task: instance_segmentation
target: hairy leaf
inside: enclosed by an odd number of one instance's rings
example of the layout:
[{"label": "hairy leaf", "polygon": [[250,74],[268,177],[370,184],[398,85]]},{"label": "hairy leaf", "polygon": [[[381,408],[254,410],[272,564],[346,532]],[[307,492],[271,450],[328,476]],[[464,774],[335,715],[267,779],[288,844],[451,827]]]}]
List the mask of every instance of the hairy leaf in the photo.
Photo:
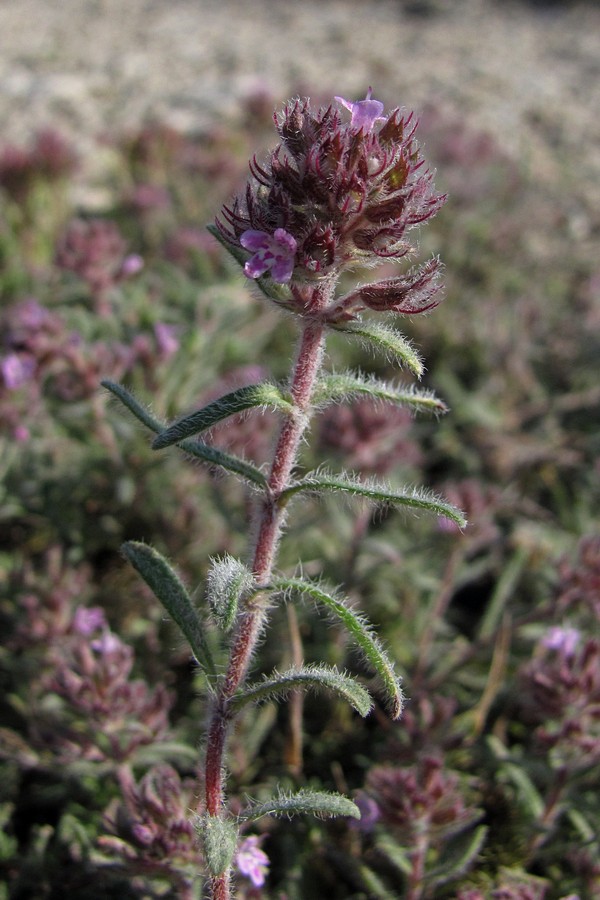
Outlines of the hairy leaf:
[{"label": "hairy leaf", "polygon": [[128,541],[122,545],[121,552],[141,576],[174,620],[186,638],[198,663],[214,678],[215,666],[204,636],[204,626],[183,584],[171,566],[160,553],[150,546],[141,542]]},{"label": "hairy leaf", "polygon": [[207,599],[214,615],[220,625],[225,631],[229,631],[233,624],[240,600],[254,588],[255,582],[251,571],[240,561],[226,553],[222,558],[215,558],[211,560],[212,565],[207,577]]},{"label": "hairy leaf", "polygon": [[337,492],[367,499],[375,503],[416,509],[434,513],[452,520],[461,527],[465,527],[466,520],[462,512],[452,505],[425,489],[412,487],[396,488],[372,480],[362,481],[352,475],[323,473],[311,474],[292,485],[282,493],[281,500],[284,502],[298,492],[320,493],[325,492]]},{"label": "hairy leaf", "polygon": [[238,836],[238,830],[235,824],[231,821],[207,814],[200,819],[197,826],[202,842],[208,870],[215,877],[225,872],[231,867],[235,853]]},{"label": "hairy leaf", "polygon": [[[198,441],[188,439],[177,443],[177,447],[189,455],[199,459],[212,466],[218,466],[238,475],[247,481],[262,487],[266,486],[266,479],[262,472],[254,466],[244,460]],[[143,424],[155,433],[160,434],[165,431],[166,426],[152,415],[149,410],[135,398],[133,394],[121,385],[104,379],[101,384],[121,401],[132,414]]]},{"label": "hairy leaf", "polygon": [[424,367],[421,357],[410,341],[398,331],[386,325],[375,322],[351,322],[340,325],[335,325],[335,329],[357,337],[367,347],[383,352],[387,359],[405,366],[419,378],[423,375]]},{"label": "hairy leaf", "polygon": [[393,664],[387,655],[378,639],[373,632],[372,627],[363,617],[349,606],[348,601],[336,595],[334,591],[324,589],[321,584],[305,581],[299,578],[277,579],[273,582],[275,588],[287,594],[298,594],[308,598],[324,607],[338,618],[357,644],[367,662],[383,683],[392,718],[396,719],[401,716],[403,705],[403,696],[399,676],[395,673]]},{"label": "hairy leaf", "polygon": [[326,689],[333,692],[344,699],[363,717],[367,716],[372,708],[372,701],[367,691],[353,677],[346,675],[331,667],[321,665],[292,668],[282,673],[275,672],[272,676],[265,676],[263,681],[250,684],[233,699],[232,704],[234,708],[238,709],[250,703],[276,699],[287,696],[290,691],[299,689],[310,690]]},{"label": "hairy leaf", "polygon": [[329,374],[320,379],[313,396],[314,400],[317,406],[363,396],[369,397],[375,400],[389,402],[397,405],[409,407],[417,411],[426,411],[438,414],[447,412],[447,407],[433,392],[426,390],[419,390],[412,387],[398,387],[380,380],[374,377],[364,376],[360,373],[346,372]]},{"label": "hairy leaf", "polygon": [[179,420],[158,435],[151,446],[156,450],[165,448],[206,430],[234,414],[258,407],[268,407],[289,412],[295,408],[285,399],[280,390],[273,384],[263,383],[243,387],[231,392],[212,402],[200,410]]},{"label": "hairy leaf", "polygon": [[359,819],[361,816],[359,808],[349,799],[339,794],[303,789],[294,794],[281,793],[263,803],[253,803],[241,813],[240,818],[245,821],[252,821],[260,818],[265,815],[288,816],[303,814],[311,814],[321,818],[340,816],[348,816]]}]

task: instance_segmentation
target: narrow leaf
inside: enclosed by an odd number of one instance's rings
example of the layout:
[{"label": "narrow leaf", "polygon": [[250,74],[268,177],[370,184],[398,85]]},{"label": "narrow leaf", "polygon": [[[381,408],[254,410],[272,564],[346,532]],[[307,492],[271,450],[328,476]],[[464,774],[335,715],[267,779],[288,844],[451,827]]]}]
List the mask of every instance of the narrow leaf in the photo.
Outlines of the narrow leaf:
[{"label": "narrow leaf", "polygon": [[[187,454],[195,457],[212,466],[219,466],[261,487],[266,486],[266,478],[259,469],[244,460],[227,453],[209,445],[193,440],[185,440],[178,443],[178,447]],[[137,419],[156,434],[160,434],[165,431],[166,426],[158,420],[122,385],[106,380],[101,382],[103,386],[122,402]]]},{"label": "narrow leaf", "polygon": [[240,561],[226,553],[222,558],[215,558],[211,560],[212,565],[207,577],[207,588],[206,593],[208,602],[216,619],[223,630],[229,631],[234,621],[240,600],[254,589],[255,581],[252,572]]},{"label": "narrow leaf", "polygon": [[267,482],[265,477],[259,469],[244,460],[211,446],[192,439],[187,439],[180,442],[175,445],[187,454],[213,466],[218,466],[243,478],[247,481],[264,488]]},{"label": "narrow leaf", "polygon": [[292,485],[282,493],[281,500],[284,502],[298,492],[320,493],[325,492],[338,492],[367,499],[373,502],[387,505],[408,507],[429,512],[455,521],[461,528],[466,526],[466,520],[462,512],[446,501],[441,500],[433,493],[425,489],[413,487],[393,488],[385,484],[372,481],[362,481],[357,478],[343,474],[337,475],[325,473],[312,474]]},{"label": "narrow leaf", "polygon": [[352,677],[344,674],[333,668],[326,666],[306,666],[308,667],[293,668],[281,673],[277,673],[247,687],[232,700],[233,709],[239,709],[248,704],[287,696],[290,691],[298,689],[311,690],[325,689],[335,693],[344,699],[364,718],[372,710],[372,701],[367,691]]},{"label": "narrow leaf", "polygon": [[409,407],[417,411],[432,412],[438,414],[447,412],[447,406],[429,390],[419,390],[412,387],[397,387],[373,377],[364,376],[359,373],[348,372],[329,374],[320,379],[314,394],[314,400],[317,405],[325,405],[329,403],[342,401],[356,397],[365,396],[375,400],[389,402],[397,405]]},{"label": "narrow leaf", "polygon": [[360,820],[361,814],[359,808],[349,799],[339,794],[303,789],[294,794],[288,794],[282,793],[261,804],[253,803],[241,814],[240,818],[245,821],[252,821],[260,818],[265,815],[284,816],[290,817],[294,815],[305,814],[311,814],[323,818],[339,816],[349,816]]},{"label": "narrow leaf", "polygon": [[162,425],[150,412],[146,407],[142,404],[122,385],[108,380],[103,380],[100,384],[121,401],[138,420],[148,428],[156,433],[160,433],[163,429]]},{"label": "narrow leaf", "polygon": [[173,569],[160,553],[153,548],[141,542],[128,541],[122,545],[121,551],[148,585],[176,623],[188,641],[196,659],[211,676],[215,675],[214,663],[205,639],[203,624],[183,584]]},{"label": "narrow leaf", "polygon": [[152,447],[156,450],[167,447],[208,429],[232,415],[257,407],[269,407],[291,412],[294,408],[290,402],[285,399],[279,389],[274,385],[267,383],[245,386],[225,395],[196,412],[179,420],[165,430],[154,440]]},{"label": "narrow leaf", "polygon": [[361,342],[371,350],[375,349],[383,352],[386,358],[405,366],[420,379],[424,371],[424,367],[421,357],[410,341],[402,334],[389,326],[374,322],[350,322],[342,325],[336,325],[335,329],[357,337]]},{"label": "narrow leaf", "polygon": [[366,661],[379,677],[385,690],[392,718],[396,719],[401,716],[403,705],[403,696],[399,676],[395,673],[393,664],[387,655],[369,623],[349,606],[348,601],[338,596],[332,590],[325,590],[321,584],[309,582],[299,578],[276,579],[273,587],[286,593],[299,594],[312,600],[322,606],[339,619],[359,647]]},{"label": "narrow leaf", "polygon": [[485,825],[481,825],[472,830],[466,830],[446,843],[443,852],[443,858],[439,865],[430,871],[427,876],[428,885],[437,887],[457,879],[465,874],[473,864],[484,846],[488,830]]}]

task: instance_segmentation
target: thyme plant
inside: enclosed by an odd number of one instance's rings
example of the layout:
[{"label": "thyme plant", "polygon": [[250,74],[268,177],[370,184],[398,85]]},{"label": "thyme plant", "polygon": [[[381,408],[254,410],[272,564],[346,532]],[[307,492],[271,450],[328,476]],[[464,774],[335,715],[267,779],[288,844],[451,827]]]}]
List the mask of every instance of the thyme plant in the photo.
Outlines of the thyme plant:
[{"label": "thyme plant", "polygon": [[[404,698],[394,665],[368,622],[339,592],[320,582],[280,573],[275,565],[289,507],[302,495],[336,493],[366,499],[374,503],[428,511],[464,525],[461,511],[423,489],[364,480],[350,473],[299,469],[299,451],[316,410],[359,397],[438,414],[446,408],[431,392],[366,376],[356,371],[331,371],[324,366],[326,338],[333,331],[366,345],[420,377],[424,367],[416,350],[392,323],[377,321],[370,313],[408,315],[431,311],[441,301],[440,262],[436,257],[390,276],[390,262],[410,260],[416,249],[408,235],[439,210],[446,197],[436,192],[415,138],[416,120],[398,108],[387,114],[369,90],[365,100],[350,102],[336,96],[336,104],[315,111],[308,100],[292,100],[274,121],[280,141],[264,163],[252,158],[246,192],[224,207],[210,232],[223,244],[266,300],[297,321],[298,341],[288,384],[265,382],[240,388],[167,426],[158,420],[121,385],[103,382],[154,435],[153,449],[177,448],[244,481],[255,493],[247,559],[215,558],[207,576],[206,609],[198,610],[172,566],[153,548],[141,542],[126,542],[123,552],[180,627],[205,678],[210,711],[204,748],[204,797],[198,817],[212,900],[230,898],[232,861],[240,844],[240,827],[265,815],[361,816],[356,804],[341,795],[311,790],[278,794],[264,803],[251,802],[234,818],[225,800],[227,743],[234,719],[251,704],[279,698],[299,690],[329,690],[347,700],[363,717],[372,709],[372,697],[357,679],[326,665],[296,667],[250,682],[249,672],[258,641],[265,635],[270,610],[276,603],[294,599],[322,607],[345,627],[379,680],[392,718],[400,717]],[[274,409],[282,420],[268,472],[200,440],[199,435],[233,415],[257,407]],[[373,267],[386,262],[386,277],[346,287],[351,270]],[[207,636],[210,629],[220,632],[219,651]]]}]

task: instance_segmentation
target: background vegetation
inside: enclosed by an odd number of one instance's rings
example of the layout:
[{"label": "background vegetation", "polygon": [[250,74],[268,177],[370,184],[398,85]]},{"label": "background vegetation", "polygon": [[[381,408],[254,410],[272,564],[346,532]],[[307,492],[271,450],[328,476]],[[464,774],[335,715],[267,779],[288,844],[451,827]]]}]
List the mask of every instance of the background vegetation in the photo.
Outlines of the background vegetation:
[{"label": "background vegetation", "polygon": [[[305,458],[428,485],[466,510],[471,524],[463,535],[449,523],[307,501],[295,507],[279,565],[290,574],[302,559],[305,572],[340,585],[369,614],[404,676],[408,712],[394,725],[379,710],[365,722],[322,696],[307,699],[300,724],[272,705],[248,715],[231,745],[234,797],[269,795],[272,782],[339,790],[356,797],[364,812],[361,824],[261,820],[257,829],[272,866],[264,889],[240,878],[239,897],[424,898],[595,898],[600,894],[598,778],[600,774],[600,539],[599,521],[600,397],[596,374],[600,347],[600,276],[592,242],[599,223],[582,230],[577,211],[584,199],[569,170],[550,190],[522,160],[507,158],[489,137],[430,108],[419,131],[451,200],[423,234],[423,252],[438,251],[446,264],[447,301],[431,316],[401,323],[426,358],[425,382],[450,404],[451,412],[437,423],[362,403],[328,410],[317,423]],[[0,896],[10,898],[176,897],[201,863],[187,811],[196,805],[199,731],[205,717],[187,652],[156,601],[118,554],[123,540],[147,540],[172,559],[201,604],[209,556],[245,553],[248,498],[235,483],[189,461],[151,453],[147,437],[98,386],[102,377],[125,383],[167,420],[231,388],[256,381],[256,366],[277,380],[288,371],[294,328],[264,307],[203,228],[246,174],[247,158],[269,139],[270,103],[255,97],[244,126],[191,139],[154,123],[113,143],[107,206],[101,212],[72,208],[69,189],[79,163],[67,142],[48,130],[27,146],[0,150],[0,405],[2,486],[0,495],[1,627]],[[292,661],[300,643],[304,658],[360,670],[331,624],[298,606],[277,611],[256,665],[266,671]],[[214,431],[213,441],[260,464],[268,457],[274,419],[254,414]],[[331,346],[331,365],[384,374],[380,362],[341,342]]]}]

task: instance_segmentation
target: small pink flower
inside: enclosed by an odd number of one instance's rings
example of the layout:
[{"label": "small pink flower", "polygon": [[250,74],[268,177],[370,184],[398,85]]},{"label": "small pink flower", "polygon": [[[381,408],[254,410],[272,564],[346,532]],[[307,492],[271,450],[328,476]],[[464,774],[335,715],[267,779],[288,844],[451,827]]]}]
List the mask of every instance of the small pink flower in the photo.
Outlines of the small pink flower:
[{"label": "small pink flower", "polygon": [[254,887],[262,887],[265,882],[265,878],[269,864],[269,859],[265,852],[260,848],[259,844],[262,839],[257,836],[250,836],[241,842],[236,855],[236,862],[239,872],[243,875],[250,878]]},{"label": "small pink flower", "polygon": [[158,349],[161,359],[167,359],[179,350],[180,343],[177,334],[177,330],[176,326],[163,323],[155,323],[154,330]]},{"label": "small pink flower", "polygon": [[142,270],[144,266],[144,260],[139,254],[129,254],[124,259],[119,273],[122,278],[129,278],[134,276]]},{"label": "small pink flower", "polygon": [[92,641],[91,644],[92,649],[97,652],[100,656],[110,656],[120,651],[124,646],[119,638],[108,630],[105,630],[100,638]]},{"label": "small pink flower", "polygon": [[371,99],[373,88],[369,87],[365,100],[354,102],[349,101],[337,96],[334,99],[352,113],[350,125],[351,129],[358,131],[370,132],[378,122],[382,122],[386,119],[381,115],[384,109],[384,104],[379,101]]},{"label": "small pink flower", "polygon": [[581,634],[578,629],[572,627],[552,626],[545,634],[541,642],[544,647],[560,652],[566,657],[573,656],[581,638]]},{"label": "small pink flower", "polygon": [[36,367],[35,360],[30,356],[26,354],[11,352],[0,361],[0,371],[5,384],[8,389],[15,389],[30,380],[33,376]]},{"label": "small pink flower", "polygon": [[297,243],[294,237],[282,228],[276,229],[272,236],[265,232],[251,229],[244,231],[240,237],[240,242],[243,247],[254,254],[245,264],[244,271],[247,277],[257,279],[270,270],[273,280],[280,283],[285,283],[290,280],[294,266]]},{"label": "small pink flower", "polygon": [[84,636],[89,636],[95,631],[107,626],[105,615],[103,609],[99,607],[78,607],[73,618],[73,631]]}]

